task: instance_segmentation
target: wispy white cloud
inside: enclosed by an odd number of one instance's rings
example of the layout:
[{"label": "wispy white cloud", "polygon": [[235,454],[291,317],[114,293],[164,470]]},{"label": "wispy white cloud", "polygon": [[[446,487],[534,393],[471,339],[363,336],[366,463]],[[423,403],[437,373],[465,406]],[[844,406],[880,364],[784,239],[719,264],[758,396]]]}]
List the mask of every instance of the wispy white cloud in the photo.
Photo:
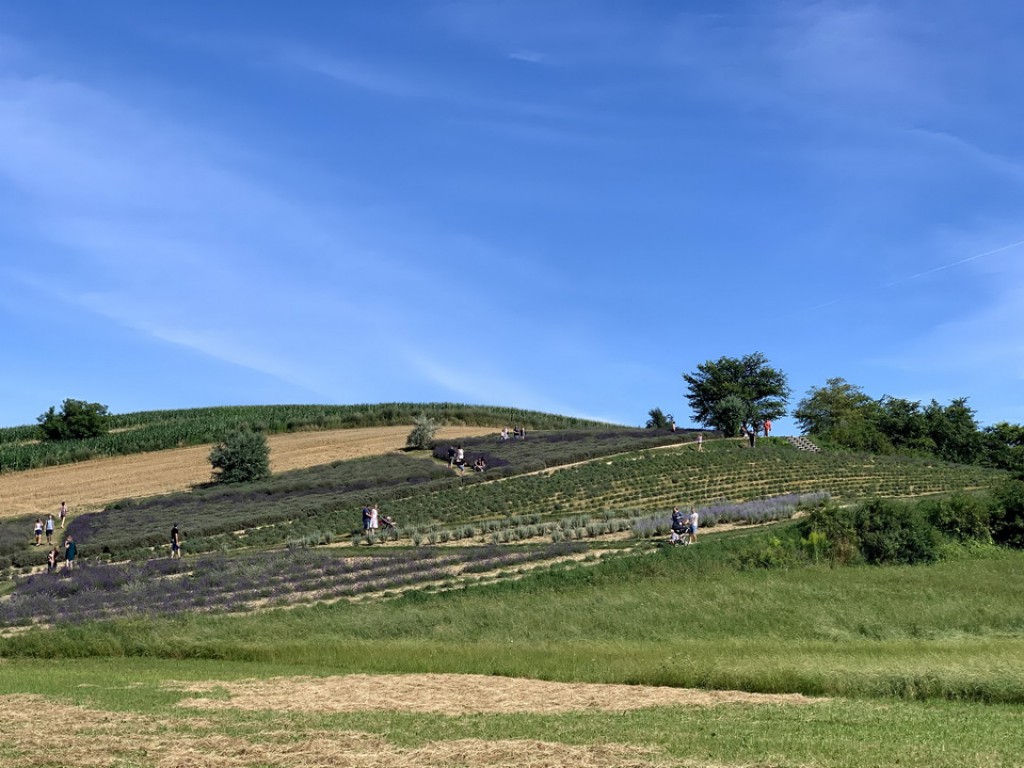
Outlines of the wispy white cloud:
[{"label": "wispy white cloud", "polygon": [[[302,210],[300,202],[285,198],[222,162],[234,155],[215,142],[205,144],[187,130],[177,129],[82,85],[50,79],[8,77],[0,81],[0,177],[22,200],[29,217],[7,227],[58,246],[57,255],[30,263],[7,263],[8,276],[62,293],[65,305],[106,317],[157,339],[307,386],[317,378],[302,358],[289,352],[287,340],[274,341],[276,352],[265,345],[277,312],[291,332],[301,332],[301,319],[311,320],[310,336],[328,334],[335,323],[359,323],[360,309],[326,293],[321,304],[308,303],[321,292],[322,280],[346,279],[372,287],[375,273],[389,268],[390,254],[376,253],[372,264],[346,243],[354,239],[336,224],[323,224]],[[310,286],[305,274],[318,276]]]},{"label": "wispy white cloud", "polygon": [[405,99],[429,99],[444,98],[445,94],[434,86],[420,79],[371,66],[365,62],[344,59],[316,51],[306,46],[287,45],[278,47],[278,55],[283,65],[323,76],[344,85],[372,92]]},{"label": "wispy white cloud", "polygon": [[538,64],[548,62],[548,57],[544,54],[536,51],[526,50],[519,50],[508,53],[508,58],[513,60],[520,61],[532,64]]},{"label": "wispy white cloud", "polygon": [[[914,372],[919,375],[953,373],[962,381],[972,381],[986,387],[989,381],[1010,376],[1024,380],[1024,338],[1019,331],[1024,325],[1024,241],[1018,240],[940,265],[910,276],[904,280],[945,280],[955,286],[975,286],[973,290],[950,291],[951,311],[920,334],[905,339],[895,355],[882,357],[877,361],[894,369]],[[974,237],[973,242],[992,242],[992,236]]]},{"label": "wispy white cloud", "polygon": [[911,135],[918,137],[930,145],[937,147],[953,155],[961,157],[978,167],[1016,182],[1024,182],[1024,163],[1019,160],[988,151],[965,139],[948,132],[914,128],[909,131]]}]

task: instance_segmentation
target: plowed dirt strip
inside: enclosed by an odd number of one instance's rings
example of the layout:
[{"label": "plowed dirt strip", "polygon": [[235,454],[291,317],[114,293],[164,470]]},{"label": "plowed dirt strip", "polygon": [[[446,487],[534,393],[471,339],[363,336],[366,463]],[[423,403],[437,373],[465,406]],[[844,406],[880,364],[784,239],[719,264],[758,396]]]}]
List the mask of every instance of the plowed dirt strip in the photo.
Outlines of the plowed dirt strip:
[{"label": "plowed dirt strip", "polygon": [[724,704],[806,704],[824,701],[795,694],[755,694],[738,691],[709,691],[666,687],[553,682],[489,676],[453,674],[412,674],[408,675],[351,675],[319,678],[301,677],[243,681],[231,683],[213,682],[196,685],[168,683],[171,687],[192,692],[226,691],[231,699],[186,699],[180,705],[190,708],[325,712],[396,711],[458,715],[482,713],[554,713],[583,710],[622,711],[658,706],[712,706]]},{"label": "plowed dirt strip", "polygon": [[292,716],[277,730],[262,730],[251,738],[219,734],[216,724],[188,718],[165,718],[99,710],[61,703],[36,695],[0,696],[0,751],[4,768],[36,768],[63,765],[85,768],[104,768],[129,765],[150,768],[247,768],[251,766],[292,768],[559,768],[570,765],[585,768],[661,768],[674,765],[652,750],[632,745],[609,744],[578,746],[531,740],[493,740],[467,739],[430,742],[415,749],[399,749],[377,735],[350,731],[307,730]]},{"label": "plowed dirt strip", "polygon": [[[99,509],[111,502],[124,498],[138,498],[185,490],[210,480],[211,472],[209,457],[211,445],[193,447],[103,459],[0,475],[0,517],[52,513],[56,516],[60,502],[66,499],[73,514]],[[278,472],[324,464],[334,461],[383,454],[403,448],[412,426],[396,426],[290,433],[268,436],[272,472]],[[437,438],[444,442],[497,432],[493,427],[445,427],[438,431]]]}]

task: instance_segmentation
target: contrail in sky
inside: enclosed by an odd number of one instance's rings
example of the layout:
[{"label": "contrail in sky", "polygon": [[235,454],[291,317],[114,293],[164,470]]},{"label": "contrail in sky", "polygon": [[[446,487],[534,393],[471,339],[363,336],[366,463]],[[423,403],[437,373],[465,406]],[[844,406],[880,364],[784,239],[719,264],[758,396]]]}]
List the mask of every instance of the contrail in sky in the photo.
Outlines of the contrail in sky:
[{"label": "contrail in sky", "polygon": [[889,287],[944,270],[981,258],[1024,245],[1024,239],[1016,242],[1006,245],[981,253],[967,257],[951,263],[940,266],[887,283],[878,287]]},{"label": "contrail in sky", "polygon": [[[1024,240],[1021,240],[981,253],[966,257],[956,261],[901,278],[876,286],[875,290],[894,286],[967,263],[975,260],[1015,248],[1024,246]],[[851,297],[847,295],[807,308],[801,308],[801,312],[818,310],[833,305]],[[856,295],[862,295],[868,291],[863,291]]]}]

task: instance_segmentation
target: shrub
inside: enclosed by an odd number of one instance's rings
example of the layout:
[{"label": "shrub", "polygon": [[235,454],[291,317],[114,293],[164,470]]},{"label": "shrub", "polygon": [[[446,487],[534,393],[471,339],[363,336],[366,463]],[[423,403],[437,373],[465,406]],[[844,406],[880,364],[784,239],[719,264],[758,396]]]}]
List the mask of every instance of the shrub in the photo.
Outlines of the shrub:
[{"label": "shrub", "polygon": [[991,541],[990,526],[992,511],[992,502],[989,498],[956,494],[948,499],[922,502],[922,506],[930,523],[944,534],[960,541]]},{"label": "shrub", "polygon": [[900,503],[882,499],[873,499],[855,509],[854,520],[860,542],[860,549],[866,561],[873,564],[913,564],[935,561],[938,556],[940,543],[938,532],[928,521],[920,505]]},{"label": "shrub", "polygon": [[209,459],[214,471],[213,478],[215,482],[227,483],[246,482],[263,479],[270,476],[269,457],[269,448],[263,433],[243,428],[233,432],[211,450]]},{"label": "shrub", "polygon": [[991,532],[993,540],[998,544],[1024,550],[1024,481],[1016,480],[1009,480],[995,487],[992,493],[995,503],[991,521]]},{"label": "shrub", "polygon": [[852,509],[833,505],[826,505],[811,511],[799,528],[804,538],[814,550],[821,549],[829,559],[840,564],[847,564],[861,559],[859,538]]},{"label": "shrub", "polygon": [[782,568],[794,565],[799,562],[791,542],[776,536],[772,536],[740,552],[738,556],[741,569],[758,568]]},{"label": "shrub", "polygon": [[435,435],[439,428],[438,424],[426,415],[421,414],[414,418],[414,427],[408,436],[406,444],[407,448],[422,450],[428,450],[432,448]]}]

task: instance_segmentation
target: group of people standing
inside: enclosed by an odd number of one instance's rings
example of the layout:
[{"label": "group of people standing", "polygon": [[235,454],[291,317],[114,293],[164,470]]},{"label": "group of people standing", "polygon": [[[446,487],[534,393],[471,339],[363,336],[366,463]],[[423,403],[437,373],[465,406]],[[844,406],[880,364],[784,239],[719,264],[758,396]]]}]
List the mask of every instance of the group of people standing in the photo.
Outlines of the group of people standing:
[{"label": "group of people standing", "polygon": [[[33,526],[34,546],[41,546],[45,536],[45,544],[51,548],[47,555],[47,571],[52,573],[56,570],[61,558],[59,547],[54,545],[53,538],[57,528],[58,520],[60,529],[64,529],[68,514],[68,509],[66,501],[62,501],[56,517],[52,514],[48,514],[45,519],[37,518]],[[69,570],[73,569],[77,551],[77,545],[70,533],[63,543],[65,568]]]},{"label": "group of people standing", "polygon": [[[64,556],[65,570],[73,570],[76,557],[77,557],[77,544],[74,540],[73,536],[69,534],[65,540],[64,545]],[[57,570],[57,567],[60,561],[60,553],[57,547],[53,547],[47,556],[47,572],[52,573]]]},{"label": "group of people standing", "polygon": [[[52,544],[52,540],[55,530],[56,522],[53,514],[48,514],[45,521],[41,518],[37,518],[34,525],[34,546],[40,546],[44,535],[48,545]],[[58,514],[59,520],[59,527],[63,530],[68,514],[68,510],[66,501],[62,501]]]},{"label": "group of people standing", "polygon": [[378,531],[388,532],[389,531],[397,531],[395,521],[388,515],[380,515],[377,505],[373,504],[362,507],[362,523],[363,533],[369,538],[376,535]]},{"label": "group of people standing", "polygon": [[671,528],[670,540],[673,545],[686,544],[695,544],[696,540],[699,522],[699,515],[695,508],[691,507],[688,514],[681,511],[678,507],[674,507],[672,512],[670,528]]},{"label": "group of people standing", "polygon": [[506,441],[510,439],[510,436],[515,439],[525,439],[526,435],[526,431],[525,427],[514,426],[511,436],[507,427],[503,428],[500,434],[499,439],[502,441]]}]

